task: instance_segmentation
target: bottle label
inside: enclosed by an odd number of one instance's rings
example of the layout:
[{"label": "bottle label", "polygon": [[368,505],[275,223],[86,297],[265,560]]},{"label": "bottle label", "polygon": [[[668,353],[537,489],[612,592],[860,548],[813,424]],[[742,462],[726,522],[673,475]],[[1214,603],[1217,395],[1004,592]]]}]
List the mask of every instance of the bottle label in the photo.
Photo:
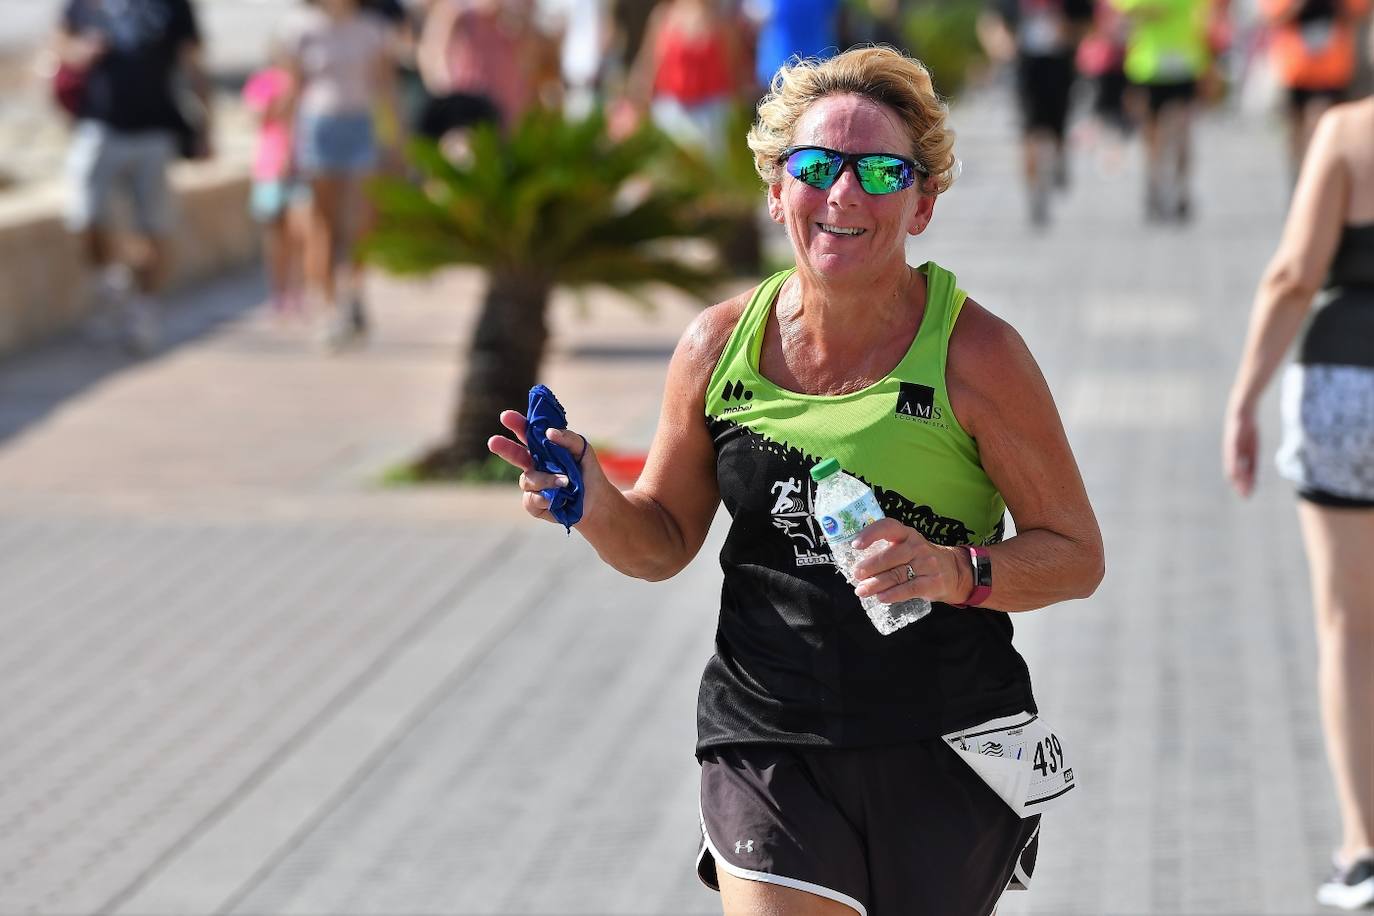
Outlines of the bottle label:
[{"label": "bottle label", "polygon": [[885,517],[878,504],[875,496],[871,492],[831,513],[820,514],[820,523],[828,542],[832,545],[846,543],[860,533],[864,527]]}]

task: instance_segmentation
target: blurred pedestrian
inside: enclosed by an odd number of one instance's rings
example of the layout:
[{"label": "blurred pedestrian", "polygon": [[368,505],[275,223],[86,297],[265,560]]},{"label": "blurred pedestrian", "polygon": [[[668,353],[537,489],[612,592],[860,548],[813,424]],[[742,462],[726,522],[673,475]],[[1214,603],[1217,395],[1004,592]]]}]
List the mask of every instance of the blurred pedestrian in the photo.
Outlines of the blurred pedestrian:
[{"label": "blurred pedestrian", "polygon": [[263,228],[263,251],[273,312],[279,319],[301,311],[303,256],[309,189],[297,176],[293,160],[294,90],[290,69],[279,49],[274,46],[271,55],[273,63],[249,76],[242,93],[245,106],[257,119],[257,134],[252,168],[251,213]]},{"label": "blurred pedestrian", "polygon": [[422,119],[422,133],[438,136],[493,119],[507,129],[514,127],[537,100],[541,50],[527,1],[503,2],[499,0],[435,0],[424,22],[419,51],[420,75],[434,100]]},{"label": "blurred pedestrian", "polygon": [[559,69],[565,91],[564,110],[571,118],[583,118],[604,101],[604,83],[607,73],[607,58],[613,38],[612,0],[544,0],[540,7],[541,15],[553,21],[552,31],[558,45]]},{"label": "blurred pedestrian", "polygon": [[[378,18],[390,33],[390,52],[396,79],[397,114],[400,122],[393,124],[387,121],[389,113],[384,106],[379,110],[377,128],[386,148],[399,153],[402,139],[415,124],[428,98],[418,73],[417,50],[427,0],[361,0],[360,6],[363,12]],[[395,171],[403,165],[399,162],[384,163],[391,171]]]},{"label": "blurred pedestrian", "polygon": [[1208,38],[1211,10],[1208,0],[1112,0],[1114,6],[1129,18],[1129,34],[1124,68],[1129,82],[1142,96],[1142,137],[1146,153],[1145,214],[1147,221],[1187,221],[1193,214],[1191,181],[1192,125],[1200,84],[1211,65]]},{"label": "blurred pedestrian", "polygon": [[1067,120],[1076,70],[1075,59],[1079,42],[1091,26],[1094,12],[1091,0],[993,0],[979,23],[979,35],[991,58],[1014,64],[1022,130],[1023,175],[1027,191],[1031,224],[1042,227],[1049,222],[1049,201],[1052,188],[1066,189],[1068,182]]},{"label": "blurred pedestrian", "polygon": [[903,29],[901,5],[898,0],[857,0],[842,6],[839,29],[840,45],[850,48],[856,44],[883,44],[902,51],[907,42]]},{"label": "blurred pedestrian", "polygon": [[386,25],[362,10],[358,0],[309,0],[286,25],[285,44],[296,91],[295,166],[310,186],[309,217],[306,238],[305,269],[310,308],[321,317],[321,342],[333,348],[358,339],[367,327],[352,288],[346,298],[339,295],[339,269],[351,264],[364,217],[363,181],[376,171],[379,160],[376,120],[379,109],[389,110],[393,123],[398,123],[394,67]]},{"label": "blurred pedestrian", "polygon": [[641,113],[647,110],[657,126],[680,144],[697,148],[713,158],[724,153],[727,127],[732,105],[738,102],[749,79],[744,70],[745,58],[739,39],[739,27],[733,16],[723,13],[719,0],[663,0],[650,16],[640,54],[632,69],[629,90],[630,100]]},{"label": "blurred pedestrian", "polygon": [[1318,692],[1330,766],[1336,789],[1343,832],[1331,877],[1317,890],[1320,903],[1350,909],[1374,905],[1374,563],[1374,363],[1374,98],[1333,107],[1320,118],[1303,164],[1281,241],[1258,290],[1242,359],[1230,394],[1223,446],[1225,473],[1242,497],[1252,492],[1257,475],[1259,444],[1256,410],[1261,396],[1294,339],[1301,335],[1295,362],[1283,374],[1283,434],[1278,453],[1279,472],[1297,486],[1298,512],[1308,559],[1318,644]]},{"label": "blurred pedestrian", "polygon": [[1354,78],[1357,60],[1356,41],[1359,18],[1369,9],[1369,0],[1264,0],[1263,11],[1271,26],[1270,45],[1272,67],[1286,94],[1286,118],[1291,169],[1295,180],[1305,150],[1318,118],[1332,105],[1344,100]]},{"label": "blurred pedestrian", "polygon": [[[55,51],[64,65],[80,75],[76,119],[67,161],[67,174],[71,185],[67,211],[67,227],[82,234],[87,260],[94,271],[96,308],[119,321],[125,344],[137,353],[155,349],[160,337],[159,305],[155,298],[166,278],[169,234],[173,227],[173,202],[167,170],[179,153],[209,156],[209,85],[201,65],[201,37],[191,0],[66,0],[56,34]],[[116,250],[111,202],[118,193],[127,193],[132,204],[133,234],[127,250]],[[196,95],[201,121],[198,135],[187,134],[190,126],[177,99],[177,86],[184,80]]]},{"label": "blurred pedestrian", "polygon": [[612,0],[612,63],[618,70],[616,83],[611,89],[623,93],[630,69],[637,58],[642,47],[649,18],[660,0]]},{"label": "blurred pedestrian", "polygon": [[823,59],[838,53],[840,0],[746,0],[745,11],[758,24],[755,54],[755,79],[760,93],[767,92],[777,71],[783,66],[798,59]]},{"label": "blurred pedestrian", "polygon": [[1125,100],[1127,84],[1124,67],[1128,30],[1127,20],[1106,0],[1097,0],[1094,4],[1094,17],[1090,31],[1079,44],[1076,62],[1078,72],[1093,82],[1092,114],[1100,125],[1123,135],[1131,133],[1132,124]]}]

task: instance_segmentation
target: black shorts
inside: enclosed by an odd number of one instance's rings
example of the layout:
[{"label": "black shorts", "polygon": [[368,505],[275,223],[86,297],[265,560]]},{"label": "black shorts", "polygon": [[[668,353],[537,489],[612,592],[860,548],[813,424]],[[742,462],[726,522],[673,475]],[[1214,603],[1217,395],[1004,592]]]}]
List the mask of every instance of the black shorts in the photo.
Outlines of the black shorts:
[{"label": "black shorts", "polygon": [[1374,509],[1374,500],[1369,500],[1342,496],[1318,488],[1304,487],[1297,490],[1298,499],[1326,508],[1349,509]]},{"label": "black shorts", "polygon": [[1195,79],[1177,82],[1144,84],[1140,87],[1146,91],[1149,111],[1152,115],[1157,115],[1167,106],[1192,103],[1198,96],[1198,84]]},{"label": "black shorts", "polygon": [[1113,70],[1102,74],[1096,78],[1093,108],[1093,113],[1104,122],[1123,131],[1129,128],[1129,118],[1126,111],[1124,99],[1127,83],[1124,73],[1119,70]]},{"label": "black shorts", "polygon": [[839,749],[747,745],[709,749],[701,753],[701,845],[696,866],[699,878],[718,891],[717,867],[735,876],[796,888],[846,904],[863,916],[988,916],[1007,887],[1024,887],[1029,881],[1038,847],[1039,816],[1020,818],[939,738],[899,747]]},{"label": "black shorts", "polygon": [[424,106],[415,125],[416,132],[422,136],[437,141],[450,131],[474,127],[483,123],[490,123],[499,127],[501,123],[501,113],[492,100],[486,96],[467,93],[454,93],[444,96],[430,98]]},{"label": "black shorts", "polygon": [[1320,99],[1324,100],[1331,106],[1345,101],[1347,97],[1347,91],[1343,88],[1332,88],[1326,89],[1291,87],[1287,90],[1288,96],[1288,104],[1290,111],[1299,112],[1306,108],[1309,102]]},{"label": "black shorts", "polygon": [[1048,130],[1060,139],[1064,136],[1070,103],[1070,96],[1075,74],[1074,62],[1072,56],[1038,56],[1024,55],[1019,58],[1017,74],[1018,98],[1021,110],[1023,131]]}]

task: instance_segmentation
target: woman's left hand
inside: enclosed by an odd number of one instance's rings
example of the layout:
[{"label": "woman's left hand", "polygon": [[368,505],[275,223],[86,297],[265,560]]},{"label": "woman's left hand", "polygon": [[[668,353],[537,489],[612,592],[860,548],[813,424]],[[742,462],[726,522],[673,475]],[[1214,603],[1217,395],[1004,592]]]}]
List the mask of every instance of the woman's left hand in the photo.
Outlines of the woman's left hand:
[{"label": "woman's left hand", "polygon": [[972,574],[961,549],[932,545],[916,530],[888,517],[867,526],[855,539],[852,545],[861,550],[879,542],[885,542],[874,554],[865,558],[855,567],[856,593],[860,598],[873,595],[888,605],[918,597],[949,603],[961,603],[972,590]]},{"label": "woman's left hand", "polygon": [[1253,409],[1238,408],[1228,411],[1223,432],[1223,466],[1226,477],[1240,497],[1248,497],[1253,490],[1256,480],[1259,445],[1259,435]]}]

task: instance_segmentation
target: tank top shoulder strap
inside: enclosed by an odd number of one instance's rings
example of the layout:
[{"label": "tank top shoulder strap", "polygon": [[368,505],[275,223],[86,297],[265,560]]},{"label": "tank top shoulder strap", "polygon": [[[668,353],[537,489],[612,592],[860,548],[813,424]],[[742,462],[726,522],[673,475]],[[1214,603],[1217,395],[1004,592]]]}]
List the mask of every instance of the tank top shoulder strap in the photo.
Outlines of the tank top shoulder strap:
[{"label": "tank top shoulder strap", "polygon": [[954,274],[932,262],[927,262],[918,268],[926,277],[927,283],[925,311],[915,339],[906,356],[897,367],[893,374],[937,372],[941,380],[945,374],[949,339],[954,325],[967,297],[965,291],[958,288]]},{"label": "tank top shoulder strap", "polygon": [[756,376],[763,337],[762,331],[782,286],[795,272],[796,268],[792,267],[774,274],[758,285],[740,316],[714,369],[707,391],[715,391],[720,381],[727,375],[733,377],[742,373]]}]

